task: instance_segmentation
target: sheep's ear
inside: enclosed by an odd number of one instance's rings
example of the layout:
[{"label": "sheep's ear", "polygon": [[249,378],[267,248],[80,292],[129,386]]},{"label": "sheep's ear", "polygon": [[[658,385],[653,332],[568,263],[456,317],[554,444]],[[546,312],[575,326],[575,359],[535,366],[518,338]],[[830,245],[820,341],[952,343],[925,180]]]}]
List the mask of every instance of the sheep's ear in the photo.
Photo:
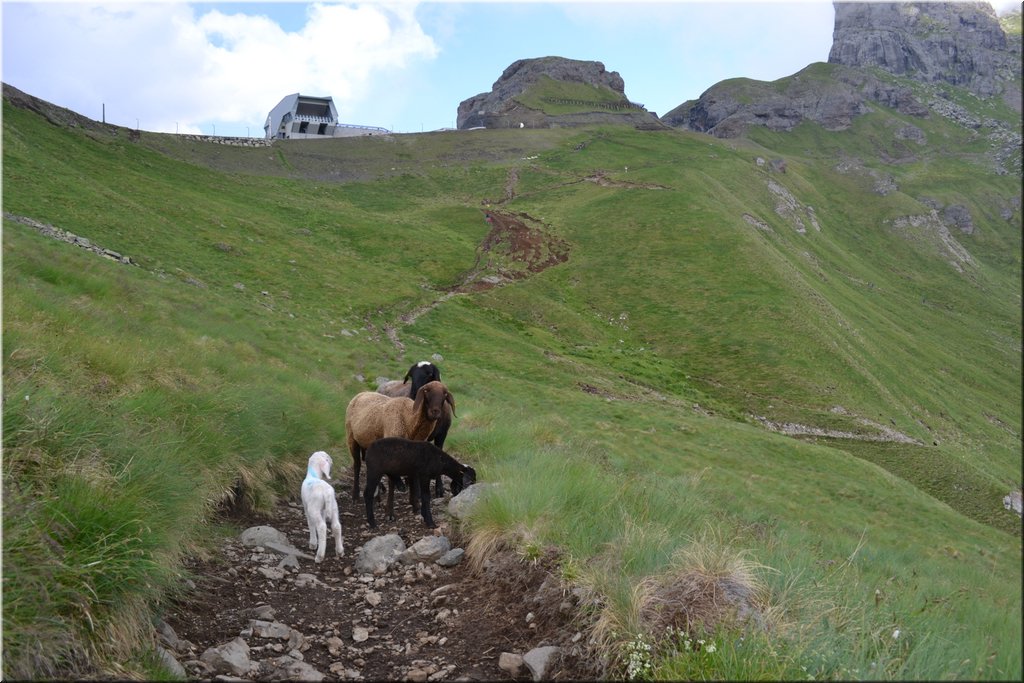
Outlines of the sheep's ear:
[{"label": "sheep's ear", "polygon": [[413,411],[414,414],[418,414],[422,409],[425,402],[425,398],[427,390],[425,384],[417,391],[414,402]]},{"label": "sheep's ear", "polygon": [[408,382],[412,377],[413,372],[415,371],[419,364],[414,364],[410,366],[410,367],[405,376],[403,380],[403,384]]},{"label": "sheep's ear", "polygon": [[450,392],[446,390],[445,393],[445,400],[451,407],[453,416],[456,416],[454,399]]}]

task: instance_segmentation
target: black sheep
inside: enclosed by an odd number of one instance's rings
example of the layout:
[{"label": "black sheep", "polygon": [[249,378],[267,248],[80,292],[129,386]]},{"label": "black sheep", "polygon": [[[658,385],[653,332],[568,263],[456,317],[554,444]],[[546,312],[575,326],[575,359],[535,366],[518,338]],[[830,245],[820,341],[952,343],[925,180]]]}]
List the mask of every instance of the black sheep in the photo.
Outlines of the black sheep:
[{"label": "black sheep", "polygon": [[[402,381],[394,380],[382,382],[377,389],[378,392],[391,397],[407,396],[413,398],[420,387],[431,381],[441,381],[439,369],[432,363],[428,361],[420,361],[410,367]],[[405,387],[411,381],[410,387]]]},{"label": "black sheep", "polygon": [[[382,383],[378,388],[378,392],[392,397],[407,396],[414,399],[419,388],[428,382],[441,380],[439,369],[432,363],[428,361],[421,361],[412,365],[401,382],[393,380]],[[432,433],[428,436],[427,440],[435,444],[438,448],[443,449],[447,434],[452,424],[452,410],[446,409],[444,415],[438,420]],[[434,493],[436,499],[444,496],[444,486],[442,477],[438,475],[435,480]],[[452,493],[458,493],[459,489],[453,486]],[[399,483],[399,490],[404,492],[404,487]],[[408,382],[409,390],[404,388]]]},{"label": "black sheep", "polygon": [[436,527],[431,514],[430,480],[443,474],[451,478],[454,490],[457,486],[459,490],[474,483],[477,475],[472,467],[461,464],[440,448],[426,441],[414,441],[399,437],[386,437],[375,441],[366,449],[365,458],[367,479],[364,495],[368,525],[372,528],[376,527],[373,511],[373,497],[383,476],[388,476],[392,486],[388,486],[387,516],[389,520],[394,520],[394,485],[400,477],[406,477],[409,484],[410,503],[414,512],[420,512],[426,526],[430,528]]}]

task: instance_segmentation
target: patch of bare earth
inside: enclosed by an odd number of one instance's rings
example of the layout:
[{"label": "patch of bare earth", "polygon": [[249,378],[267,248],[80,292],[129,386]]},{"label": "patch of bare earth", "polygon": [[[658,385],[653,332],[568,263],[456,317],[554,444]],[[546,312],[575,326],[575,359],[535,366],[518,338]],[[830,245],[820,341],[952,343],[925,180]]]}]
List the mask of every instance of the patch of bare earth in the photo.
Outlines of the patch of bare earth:
[{"label": "patch of bare earth", "polygon": [[479,246],[475,263],[449,291],[453,293],[466,293],[487,290],[508,281],[519,280],[569,260],[569,246],[566,241],[556,236],[540,221],[524,213],[515,214],[487,210],[484,218],[492,227]]},{"label": "patch of bare earth", "polygon": [[[531,564],[510,553],[498,552],[475,572],[467,559],[453,567],[394,564],[384,575],[358,575],[353,567],[357,548],[377,535],[399,534],[408,547],[430,532],[407,504],[396,503],[396,521],[387,523],[381,506],[377,508],[378,530],[368,529],[363,506],[350,499],[350,471],[334,483],[342,515],[345,555],[336,559],[330,546],[324,563],[298,557],[298,567],[283,569],[283,577],[270,570],[277,561],[231,537],[210,559],[189,561],[195,589],[170,608],[164,618],[185,643],[175,655],[193,680],[213,677],[197,661],[207,648],[220,646],[242,635],[247,642],[254,665],[242,679],[264,680],[278,659],[295,653],[327,680],[532,680],[526,665],[515,675],[498,667],[502,652],[522,655],[539,646],[561,646],[544,676],[545,680],[592,680],[597,674],[587,660],[586,639],[575,621],[576,601],[556,577],[553,555]],[[267,524],[286,534],[291,544],[305,552],[308,538],[304,513],[297,499],[280,503],[269,515],[234,513],[229,521],[240,529]],[[303,635],[300,642],[254,636],[250,633],[256,609]],[[432,508],[440,529],[457,548],[464,544],[446,514],[446,500],[435,499]],[[316,581],[303,580],[302,574],[312,574]],[[359,643],[361,628],[368,637]]]}]

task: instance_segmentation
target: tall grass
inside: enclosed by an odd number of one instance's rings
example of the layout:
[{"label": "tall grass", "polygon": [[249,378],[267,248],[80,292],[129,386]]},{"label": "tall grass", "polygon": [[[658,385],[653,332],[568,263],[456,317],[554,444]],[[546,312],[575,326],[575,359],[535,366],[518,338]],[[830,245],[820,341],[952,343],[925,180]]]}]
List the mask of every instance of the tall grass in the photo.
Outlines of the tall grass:
[{"label": "tall grass", "polygon": [[[681,132],[652,133],[613,127],[420,135],[283,145],[272,154],[147,135],[135,144],[112,129],[62,128],[4,103],[4,210],[67,229],[132,257],[137,266],[118,265],[5,220],[3,233],[4,669],[19,679],[87,675],[149,676],[148,619],[177,589],[182,555],[202,551],[218,508],[230,502],[266,509],[289,492],[310,451],[342,449],[344,407],[352,395],[434,353],[460,408],[447,445],[495,487],[468,522],[474,563],[505,547],[530,562],[557,548],[563,577],[585,590],[592,630],[610,672],[627,673],[624,651],[641,640],[651,646],[648,676],[664,678],[1020,678],[1020,520],[1001,509],[1001,494],[1020,484],[1020,211],[1008,221],[991,209],[1020,196],[1018,183],[977,166],[978,142],[947,120],[913,122],[947,144],[896,170],[875,162],[881,151],[894,154],[891,113],[877,112],[838,134],[811,127],[728,142]],[[403,315],[434,303],[473,266],[488,227],[479,207],[503,197],[514,168],[521,180],[502,208],[568,245],[569,261],[506,286],[451,297],[411,323]],[[725,581],[748,586],[761,625],[707,624],[665,636],[644,609],[678,588]],[[981,265],[965,277],[943,260],[926,236],[892,230],[893,219],[927,211],[922,195],[969,206],[979,228],[973,237],[957,235]],[[920,441],[920,445],[798,441],[766,432],[757,417],[871,435],[883,424]],[[833,160],[840,154],[899,175],[902,192],[875,196],[870,175],[839,173]],[[811,205],[822,228],[800,234],[778,210],[768,180],[788,189],[806,219]],[[782,155],[788,172],[771,176],[754,159]],[[600,170],[609,184],[585,181]]]}]

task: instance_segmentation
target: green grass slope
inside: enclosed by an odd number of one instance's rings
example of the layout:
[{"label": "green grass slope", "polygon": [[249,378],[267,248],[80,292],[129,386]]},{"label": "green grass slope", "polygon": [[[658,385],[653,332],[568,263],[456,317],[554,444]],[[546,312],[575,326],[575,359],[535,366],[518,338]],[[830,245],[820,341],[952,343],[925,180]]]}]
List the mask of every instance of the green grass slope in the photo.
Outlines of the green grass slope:
[{"label": "green grass slope", "polygon": [[[446,446],[501,486],[468,525],[480,545],[505,543],[529,558],[549,544],[561,550],[565,576],[599,595],[598,632],[618,675],[630,674],[624,649],[650,634],[637,606],[638,585],[701,561],[707,571],[725,570],[729,558],[750,558],[772,626],[744,643],[732,631],[715,634],[719,654],[698,659],[658,647],[648,675],[667,678],[1017,679],[1021,677],[1021,523],[1000,501],[1021,483],[1021,223],[1019,177],[996,174],[976,137],[942,120],[915,122],[936,142],[893,165],[895,114],[879,110],[839,134],[811,127],[731,141],[675,131],[641,132],[624,127],[446,133],[233,147],[149,133],[132,142],[123,129],[56,126],[5,101],[3,113],[3,317],[4,669],[13,678],[40,678],[92,672],[156,676],[146,645],[150,617],[178,589],[182,555],[204,551],[218,507],[232,501],[262,508],[290,494],[312,450],[326,449],[344,462],[344,407],[352,395],[434,353],[460,410]],[[568,261],[495,288],[449,295],[482,258],[486,204],[569,246]],[[129,266],[39,234],[23,218],[55,226],[132,258]],[[945,230],[923,199],[970,210],[974,233]],[[885,195],[873,190],[880,174],[893,178]],[[783,159],[782,173],[757,159]]]}]

